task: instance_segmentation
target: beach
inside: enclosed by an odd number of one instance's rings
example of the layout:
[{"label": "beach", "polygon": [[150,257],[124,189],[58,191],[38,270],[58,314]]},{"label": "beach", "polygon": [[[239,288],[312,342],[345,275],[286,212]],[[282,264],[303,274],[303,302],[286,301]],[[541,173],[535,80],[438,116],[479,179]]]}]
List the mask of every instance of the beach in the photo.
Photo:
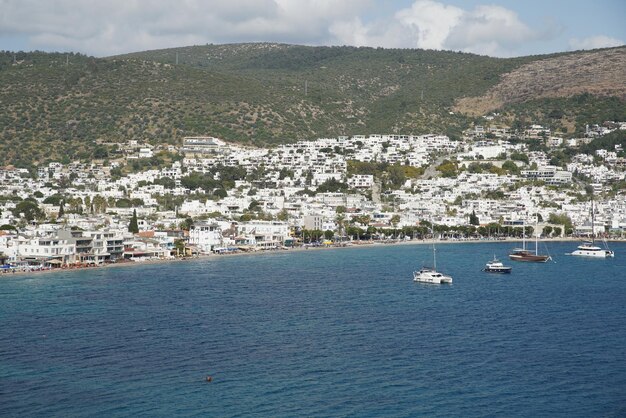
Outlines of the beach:
[{"label": "beach", "polygon": [[[341,244],[325,245],[312,245],[306,244],[295,247],[286,247],[279,249],[271,249],[244,251],[218,254],[212,253],[182,258],[140,259],[86,266],[74,266],[66,268],[58,268],[23,270],[13,270],[0,273],[0,279],[17,276],[32,275],[55,274],[106,268],[126,267],[159,264],[184,262],[189,260],[210,259],[221,257],[233,257],[282,253],[292,253],[306,251],[333,250],[351,248],[363,248],[375,246],[428,245],[495,243],[522,243],[521,239],[505,238],[507,239],[467,239],[463,240],[447,239],[431,239],[393,240],[381,241],[377,240],[367,241],[354,241]],[[566,237],[558,238],[542,238],[537,241],[543,243],[558,242],[581,242],[582,238]],[[625,242],[626,239],[614,239],[607,242]]]}]

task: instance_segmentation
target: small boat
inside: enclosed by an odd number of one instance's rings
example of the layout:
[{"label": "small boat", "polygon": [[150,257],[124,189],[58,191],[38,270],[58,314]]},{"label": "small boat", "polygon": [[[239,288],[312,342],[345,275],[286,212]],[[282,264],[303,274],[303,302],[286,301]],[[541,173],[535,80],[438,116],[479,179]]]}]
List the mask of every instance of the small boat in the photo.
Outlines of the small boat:
[{"label": "small boat", "polygon": [[482,271],[486,272],[495,273],[510,274],[512,270],[512,267],[508,266],[504,266],[502,262],[501,262],[494,256],[493,260],[489,262],[487,262],[485,267]]}]

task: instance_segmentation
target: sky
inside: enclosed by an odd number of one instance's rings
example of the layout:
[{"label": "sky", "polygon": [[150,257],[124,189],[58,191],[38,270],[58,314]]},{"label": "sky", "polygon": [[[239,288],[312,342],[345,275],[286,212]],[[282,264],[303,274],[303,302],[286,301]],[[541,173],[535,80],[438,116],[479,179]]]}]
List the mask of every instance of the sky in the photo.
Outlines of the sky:
[{"label": "sky", "polygon": [[395,48],[416,48],[461,51],[496,57],[512,57],[625,45],[626,39],[626,1],[622,0],[390,0],[81,0],[0,0],[0,50],[19,51],[77,52],[98,57],[155,49],[195,45],[249,42],[275,42],[316,46],[344,45]]}]

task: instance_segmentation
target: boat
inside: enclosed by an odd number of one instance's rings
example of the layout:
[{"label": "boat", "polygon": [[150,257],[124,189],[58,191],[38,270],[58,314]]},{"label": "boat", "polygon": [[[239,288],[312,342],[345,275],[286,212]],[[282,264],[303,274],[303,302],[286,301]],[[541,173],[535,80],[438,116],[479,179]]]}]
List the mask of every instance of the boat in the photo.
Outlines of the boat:
[{"label": "boat", "polygon": [[579,256],[597,258],[603,258],[614,257],[614,252],[608,249],[604,249],[594,244],[594,240],[590,241],[585,241],[576,248],[578,249],[574,251],[570,254],[574,256]]},{"label": "boat", "polygon": [[452,277],[438,272],[434,269],[428,267],[424,267],[418,271],[414,271],[414,280],[415,282],[435,284],[452,284]]},{"label": "boat", "polygon": [[608,248],[606,241],[604,243],[605,248],[602,248],[596,245],[595,246],[594,237],[595,233],[594,228],[595,228],[594,221],[594,213],[593,198],[591,201],[591,241],[585,241],[580,245],[569,255],[578,256],[596,258],[603,258],[614,257],[614,252]]},{"label": "boat", "polygon": [[436,270],[436,249],[433,241],[433,268],[427,267],[423,267],[418,271],[413,272],[414,282],[434,284],[452,284],[452,277],[441,273]]},{"label": "boat", "polygon": [[522,248],[516,248],[509,254],[509,258],[514,261],[529,262],[546,262],[551,259],[551,255],[544,255],[538,253],[538,238],[536,234],[535,248],[534,252],[526,248],[525,231],[525,225],[522,226],[523,230],[523,243]]},{"label": "boat", "polygon": [[487,262],[485,268],[481,271],[492,273],[510,274],[512,270],[512,267],[508,266],[504,266],[503,263],[498,260],[494,254],[494,258],[491,262]]}]

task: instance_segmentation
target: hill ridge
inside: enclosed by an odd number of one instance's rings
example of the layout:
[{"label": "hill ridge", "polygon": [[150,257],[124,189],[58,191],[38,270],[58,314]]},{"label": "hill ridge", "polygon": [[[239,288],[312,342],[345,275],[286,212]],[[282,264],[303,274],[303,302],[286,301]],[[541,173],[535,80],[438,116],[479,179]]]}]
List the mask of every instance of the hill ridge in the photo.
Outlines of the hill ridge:
[{"label": "hill ridge", "polygon": [[[441,133],[456,137],[489,107],[480,108],[480,98],[498,91],[503,82],[530,90],[522,100],[511,94],[496,95],[509,123],[522,113],[535,123],[550,122],[549,115],[555,107],[563,111],[563,128],[571,133],[585,125],[580,115],[597,122],[609,117],[625,118],[623,74],[602,79],[602,88],[598,87],[582,100],[576,99],[577,90],[565,90],[550,97],[531,88],[542,67],[558,61],[570,62],[573,75],[582,64],[592,71],[603,67],[601,60],[584,58],[608,56],[616,69],[622,65],[625,48],[503,59],[449,51],[389,49],[361,47],[316,47],[271,43],[194,46],[148,51],[105,58],[88,57],[80,54],[0,52],[0,103],[4,110],[0,116],[0,164],[13,163],[24,165],[60,158],[91,159],[102,142],[120,142],[133,139],[155,143],[179,143],[183,136],[208,135],[252,145],[269,145],[324,136],[363,134],[376,132],[410,134]],[[520,68],[536,68],[535,75],[509,80]],[[462,105],[468,100],[477,100],[479,112],[469,113]],[[591,86],[594,80],[575,80],[581,86]],[[561,82],[569,76],[560,73]]]}]

